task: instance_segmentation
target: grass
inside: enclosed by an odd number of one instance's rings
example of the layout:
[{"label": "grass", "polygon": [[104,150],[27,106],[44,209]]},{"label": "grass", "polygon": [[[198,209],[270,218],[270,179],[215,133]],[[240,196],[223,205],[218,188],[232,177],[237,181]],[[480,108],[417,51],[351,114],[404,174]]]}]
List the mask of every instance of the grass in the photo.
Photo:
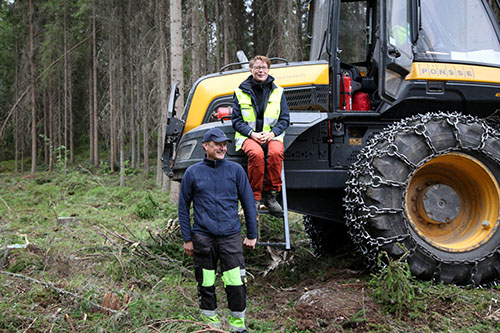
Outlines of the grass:
[{"label": "grass", "polygon": [[[2,161],[0,179],[0,271],[0,302],[0,331],[66,332],[71,331],[191,332],[206,329],[199,321],[196,288],[191,259],[183,256],[182,241],[176,219],[176,207],[169,203],[168,195],[160,191],[154,184],[154,176],[137,170],[127,175],[127,186],[120,189],[118,175],[88,167],[69,169],[64,173],[40,172],[34,175],[14,175],[6,163]],[[401,267],[393,267],[398,274],[398,283],[412,291],[410,300],[407,294],[398,294],[397,312],[390,309],[391,300],[376,297],[390,295],[382,288],[392,287],[391,282],[369,282],[373,277],[363,270],[363,261],[349,250],[334,257],[315,258],[308,244],[299,215],[291,213],[290,220],[293,250],[288,253],[260,248],[254,251],[245,251],[248,275],[248,326],[252,332],[384,331],[409,331],[486,332],[500,329],[500,289],[471,289],[439,285],[408,279]],[[280,220],[269,216],[261,219],[260,231],[263,241],[280,239]],[[218,278],[218,297],[222,318],[227,317],[227,305],[221,284]],[[319,289],[322,293],[311,303],[307,303],[302,296]],[[95,305],[112,307],[114,302],[120,313],[111,315]],[[57,217],[76,217],[75,223],[59,224]],[[414,307],[406,307],[404,301],[413,301]],[[50,283],[54,288],[43,287],[42,283]]]}]

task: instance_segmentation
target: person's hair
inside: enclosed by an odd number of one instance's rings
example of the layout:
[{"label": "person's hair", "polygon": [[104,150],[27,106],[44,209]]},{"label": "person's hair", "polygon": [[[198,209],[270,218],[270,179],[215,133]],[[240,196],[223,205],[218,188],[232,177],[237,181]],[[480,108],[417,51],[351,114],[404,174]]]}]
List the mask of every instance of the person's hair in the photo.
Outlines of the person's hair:
[{"label": "person's hair", "polygon": [[254,65],[257,60],[259,60],[265,62],[268,68],[272,67],[271,66],[270,59],[267,57],[262,55],[258,55],[251,59],[249,63],[250,68],[253,68]]}]

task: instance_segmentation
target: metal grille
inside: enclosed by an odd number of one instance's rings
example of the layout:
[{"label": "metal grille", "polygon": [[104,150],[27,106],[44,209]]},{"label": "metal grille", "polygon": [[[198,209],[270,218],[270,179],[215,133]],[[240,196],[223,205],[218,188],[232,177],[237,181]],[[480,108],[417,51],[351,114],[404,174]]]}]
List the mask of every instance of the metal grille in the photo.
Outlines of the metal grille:
[{"label": "metal grille", "polygon": [[315,110],[328,111],[328,85],[323,86],[313,86],[297,88],[291,88],[285,89],[285,94],[289,108],[289,109],[294,110]]}]

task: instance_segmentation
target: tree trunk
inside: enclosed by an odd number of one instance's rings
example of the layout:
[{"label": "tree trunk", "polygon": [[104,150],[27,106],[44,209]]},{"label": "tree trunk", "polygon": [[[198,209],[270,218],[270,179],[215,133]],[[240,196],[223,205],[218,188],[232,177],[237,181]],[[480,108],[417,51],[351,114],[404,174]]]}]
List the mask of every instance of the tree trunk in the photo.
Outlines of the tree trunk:
[{"label": "tree trunk", "polygon": [[[165,71],[166,59],[166,49],[167,47],[165,25],[166,21],[165,10],[165,4],[164,0],[159,0],[158,5],[159,11],[158,20],[159,30],[158,28],[160,46],[159,59],[159,66],[160,82],[159,93],[160,103],[158,113],[158,119],[161,119],[157,125],[158,138],[157,139],[157,152],[156,175],[156,182],[157,186],[161,186],[163,189],[163,184],[164,174],[162,170],[162,164],[161,159],[163,147],[165,131],[164,129],[166,123],[167,111],[165,108],[167,96],[166,69]],[[171,10],[170,15],[175,15],[172,11],[172,4],[171,2],[170,7]]]},{"label": "tree trunk", "polygon": [[94,130],[94,119],[93,96],[93,85],[92,74],[93,76],[92,64],[89,64],[88,71],[88,96],[89,118],[89,160],[92,165],[94,164],[94,134],[93,136]]},{"label": "tree trunk", "polygon": [[119,98],[118,113],[118,124],[119,128],[118,130],[119,150],[120,172],[120,187],[125,187],[125,151],[124,118],[125,108],[124,93],[125,95],[124,86],[125,77],[124,70],[124,46],[123,48],[125,32],[124,25],[124,14],[123,5],[118,8],[120,15],[120,24],[119,45],[118,76],[118,94]]},{"label": "tree trunk", "polygon": [[[72,105],[73,107],[72,99],[73,95],[72,72],[72,59],[71,52],[68,52],[68,39],[66,33],[67,30],[71,29],[71,24],[69,24],[70,27],[68,28],[67,18],[68,16],[67,9],[65,12],[65,55],[67,51],[67,56],[65,69],[66,75],[66,80],[67,116],[67,125],[68,127],[66,132],[68,136],[67,141],[68,146],[65,147],[65,155],[69,149],[69,162],[74,164],[74,152],[73,129],[73,112]],[[65,162],[66,164],[66,157]]]},{"label": "tree trunk", "polygon": [[18,129],[20,125],[19,126],[18,111],[17,108],[14,114],[14,151],[15,169],[15,173],[19,173],[19,167],[18,163],[19,163],[18,157],[19,151],[19,138]]},{"label": "tree trunk", "polygon": [[[230,26],[229,30],[231,34],[229,49],[230,57],[234,58],[237,50],[242,50],[248,52],[248,45],[246,41],[246,37],[248,34],[249,30],[245,23],[242,24],[241,22],[247,22],[248,14],[246,10],[246,6],[244,1],[231,1],[229,22]],[[251,53],[246,53],[248,57]]]},{"label": "tree trunk", "polygon": [[[183,59],[182,36],[182,13],[181,0],[170,0],[170,26],[171,48],[171,82],[181,82],[178,86],[180,95],[177,101],[176,108],[178,111],[178,117],[182,117],[182,112],[184,108],[184,99],[183,92],[184,88],[183,75]],[[175,204],[178,200],[179,183],[175,182],[171,182],[170,195],[170,201]],[[166,126],[163,122],[162,126]]]},{"label": "tree trunk", "polygon": [[61,132],[62,134],[61,117],[61,90],[60,92],[61,87],[57,85],[56,92],[57,101],[56,112],[56,124],[54,133],[55,133],[56,140],[54,145],[54,149],[55,149],[59,148],[62,144],[62,139]]},{"label": "tree trunk", "polygon": [[49,152],[48,131],[48,110],[47,93],[47,89],[44,89],[43,98],[43,127],[44,143],[43,147],[44,151],[44,162],[47,166],[48,165],[49,159]]},{"label": "tree trunk", "polygon": [[54,155],[53,157],[54,151],[54,144],[55,140],[54,133],[54,108],[53,97],[52,84],[52,80],[50,77],[49,82],[48,92],[49,94],[49,172],[53,172],[54,162]]},{"label": "tree trunk", "polygon": [[116,150],[115,143],[116,132],[115,127],[115,104],[114,96],[113,67],[113,62],[114,62],[112,50],[112,40],[114,32],[110,33],[109,40],[109,124],[110,146],[110,169],[112,174],[114,172],[115,154]]},{"label": "tree trunk", "polygon": [[[215,0],[215,11],[216,29],[215,34],[216,38],[215,41],[216,65],[216,69],[222,68],[221,67],[221,63],[220,65],[221,59],[220,53],[221,51],[221,24],[219,15],[219,0]],[[205,33],[205,39],[208,39],[208,33]],[[207,54],[207,52],[204,53]]]},{"label": "tree trunk", "polygon": [[35,88],[35,79],[34,56],[34,43],[33,20],[33,7],[32,0],[29,0],[29,60],[30,74],[31,96],[31,153],[32,162],[31,165],[31,173],[35,173],[37,170],[37,134],[36,127],[37,123],[36,118],[36,111]]},{"label": "tree trunk", "polygon": [[[20,125],[19,122],[19,114],[17,107],[14,114],[14,149],[15,169],[15,173],[19,173],[19,168],[18,164],[19,162],[18,158],[19,150],[19,133],[18,129]],[[17,60],[18,59],[17,55],[19,55],[18,44],[16,40],[15,51],[16,49],[16,56],[14,60],[15,71],[14,82],[14,103],[18,99],[19,91],[18,86],[19,88],[19,70]]]},{"label": "tree trunk", "polygon": [[276,34],[275,25],[277,13],[276,10],[275,2],[269,2],[265,0],[253,0],[252,3],[253,17],[254,21],[253,23],[254,29],[253,34],[254,56],[258,54],[265,55],[269,55],[269,52],[273,47],[272,43],[274,39],[272,37]]},{"label": "tree trunk", "polygon": [[297,25],[296,25],[297,47],[297,61],[301,61],[309,59],[304,57],[305,54],[304,49],[304,41],[303,36],[306,34],[307,28],[306,26],[303,30],[302,25],[302,19],[304,15],[304,8],[303,8],[300,0],[295,0],[297,10],[296,17]]},{"label": "tree trunk", "polygon": [[63,37],[63,50],[64,54],[63,69],[63,107],[64,111],[63,118],[64,123],[63,127],[63,131],[64,143],[63,142],[64,150],[64,169],[66,172],[67,162],[68,138],[68,79],[67,42],[67,24],[66,7],[65,5],[63,17],[64,22],[63,27],[64,32]]},{"label": "tree trunk", "polygon": [[[210,30],[209,25],[211,21],[211,19],[208,13],[208,1],[204,1],[204,16],[205,20],[204,31],[205,38],[204,39],[204,54],[207,55],[209,54],[209,50]],[[204,57],[205,61],[204,63],[205,73],[206,73],[210,72],[212,66],[210,66],[209,58],[210,57],[206,56]],[[214,0],[217,2],[220,0]],[[217,70],[220,68],[218,66]],[[217,51],[220,52],[220,49]]]},{"label": "tree trunk", "polygon": [[96,16],[95,9],[96,5],[94,0],[92,8],[93,13],[92,16],[92,54],[93,88],[93,133],[90,134],[93,135],[93,156],[94,166],[98,169],[99,163],[98,140],[98,109],[97,86],[97,47],[96,24]]},{"label": "tree trunk", "polygon": [[143,145],[144,167],[145,172],[146,170],[146,175],[149,175],[149,142],[148,119],[148,113],[149,105],[146,90],[147,89],[146,84],[145,73],[142,73],[142,90],[141,88],[142,93],[143,107],[142,106],[143,112],[142,117],[143,135]]},{"label": "tree trunk", "polygon": [[[75,160],[74,155],[74,140],[73,119],[72,98],[73,92],[71,79],[70,79],[68,89],[69,120],[69,141],[70,163],[72,163],[73,164]],[[70,78],[71,78],[71,69],[69,73]]]},{"label": "tree trunk", "polygon": [[228,0],[224,0],[223,17],[224,15],[223,23],[224,21],[224,30],[223,41],[224,55],[223,59],[225,65],[229,63],[229,52],[228,48],[229,34],[229,27],[228,27],[230,19],[229,18],[229,12],[228,7],[229,5]]},{"label": "tree trunk", "polygon": [[276,7],[276,14],[273,18],[275,29],[273,34],[271,38],[272,42],[269,47],[266,53],[270,56],[279,55],[284,56],[285,54],[284,40],[285,36],[285,19],[286,1],[280,0],[276,0],[274,3]]},{"label": "tree trunk", "polygon": [[[130,131],[131,163],[131,168],[137,168],[136,149],[136,136],[135,119],[136,107],[135,103],[134,82],[134,71],[133,60],[134,54],[133,52],[134,48],[130,47],[129,61],[130,79],[129,85],[130,105],[130,115],[129,113],[130,121]],[[135,44],[135,39],[133,39],[132,28],[132,25],[129,26],[129,44]]]},{"label": "tree trunk", "polygon": [[191,53],[192,59],[190,87],[191,85],[192,87],[200,75],[200,50],[199,43],[200,45],[199,12],[199,0],[192,0],[191,15],[192,22],[191,29],[191,37],[192,41],[191,46]]}]

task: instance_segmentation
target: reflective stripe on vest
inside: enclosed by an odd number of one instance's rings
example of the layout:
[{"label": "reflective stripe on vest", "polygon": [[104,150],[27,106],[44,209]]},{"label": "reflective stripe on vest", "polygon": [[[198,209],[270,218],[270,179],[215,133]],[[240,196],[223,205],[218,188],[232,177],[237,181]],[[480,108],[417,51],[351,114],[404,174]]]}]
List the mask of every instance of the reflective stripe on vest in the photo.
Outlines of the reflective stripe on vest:
[{"label": "reflective stripe on vest", "polygon": [[[271,92],[264,114],[263,125],[263,131],[270,132],[272,128],[278,121],[281,110],[281,101],[283,92],[283,88],[279,86]],[[252,104],[251,96],[238,88],[235,90],[235,94],[239,103],[243,121],[249,125],[254,131],[256,128],[256,116],[254,108]],[[236,151],[240,150],[244,142],[248,137],[236,131],[235,136],[235,145]],[[284,132],[272,139],[283,142],[285,133]]]}]

